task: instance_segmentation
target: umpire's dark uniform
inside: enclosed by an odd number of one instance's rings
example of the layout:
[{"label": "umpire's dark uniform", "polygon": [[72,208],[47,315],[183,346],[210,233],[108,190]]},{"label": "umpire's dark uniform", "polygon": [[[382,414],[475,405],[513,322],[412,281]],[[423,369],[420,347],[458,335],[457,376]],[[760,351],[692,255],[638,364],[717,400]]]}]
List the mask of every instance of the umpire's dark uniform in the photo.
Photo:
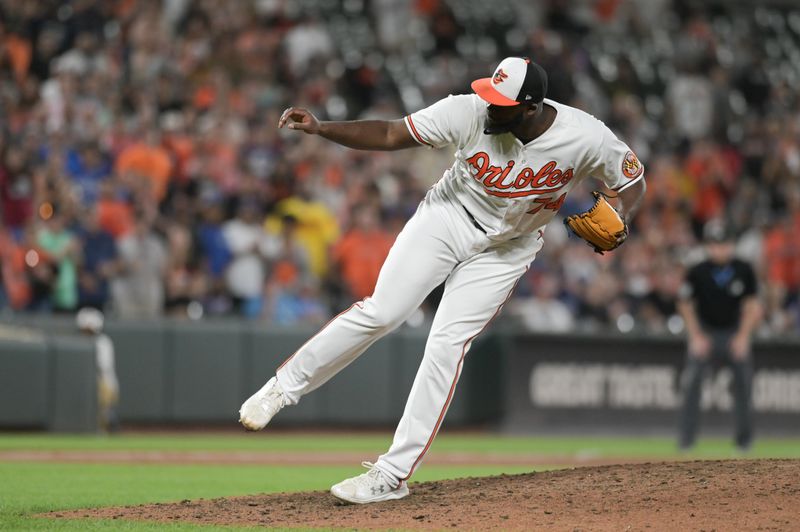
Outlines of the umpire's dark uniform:
[{"label": "umpire's dark uniform", "polygon": [[730,347],[731,341],[739,329],[742,316],[743,302],[757,294],[756,276],[750,265],[733,257],[733,245],[726,234],[710,238],[706,234],[706,241],[709,246],[730,246],[728,251],[722,250],[723,256],[706,260],[689,270],[681,294],[682,303],[689,306],[688,311],[703,335],[709,340],[710,348],[706,356],[702,357],[689,351],[685,368],[681,380],[683,399],[680,423],[679,446],[684,449],[691,447],[695,442],[702,381],[709,364],[728,363],[733,369],[736,418],[735,442],[740,449],[747,449],[751,444],[753,432],[750,406],[753,370],[751,352],[737,359],[733,355]]}]

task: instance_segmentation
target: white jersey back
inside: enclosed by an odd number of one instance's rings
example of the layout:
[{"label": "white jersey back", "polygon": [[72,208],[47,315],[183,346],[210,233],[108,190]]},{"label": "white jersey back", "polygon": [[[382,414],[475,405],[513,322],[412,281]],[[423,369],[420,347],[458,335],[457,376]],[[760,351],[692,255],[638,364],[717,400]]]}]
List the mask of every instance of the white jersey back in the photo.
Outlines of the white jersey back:
[{"label": "white jersey back", "polygon": [[545,99],[557,112],[554,122],[542,135],[525,145],[511,133],[488,135],[483,133],[488,105],[475,94],[448,97],[405,118],[406,125],[413,137],[423,145],[439,148],[452,144],[457,148],[454,162],[431,192],[444,198],[461,202],[492,239],[505,240],[542,229],[551,220],[562,204],[568,192],[587,177],[596,177],[612,190],[621,191],[644,177],[643,167],[628,146],[617,138],[601,121],[578,109]]}]

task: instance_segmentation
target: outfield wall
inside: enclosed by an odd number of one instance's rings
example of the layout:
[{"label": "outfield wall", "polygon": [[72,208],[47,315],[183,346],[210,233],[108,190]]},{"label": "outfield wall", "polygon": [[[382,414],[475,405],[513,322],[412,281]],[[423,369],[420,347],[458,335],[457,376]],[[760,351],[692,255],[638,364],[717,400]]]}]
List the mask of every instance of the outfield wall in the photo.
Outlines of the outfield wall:
[{"label": "outfield wall", "polygon": [[[156,422],[195,423],[236,421],[241,402],[259,388],[274,374],[276,368],[316,331],[292,328],[266,328],[241,322],[211,322],[200,324],[185,323],[149,324],[118,323],[109,325],[108,333],[115,341],[121,389],[120,415],[123,421],[151,423]],[[414,330],[402,330],[374,344],[366,356],[361,357],[328,383],[305,398],[296,406],[285,410],[274,422],[279,425],[315,424],[320,425],[389,425],[399,418],[422,355],[425,337]],[[499,383],[500,373],[491,371],[495,338],[488,338],[474,345],[472,364],[462,375],[462,395],[452,404],[449,416],[452,422],[460,424],[483,422],[499,418],[502,399]],[[490,394],[488,400],[479,402],[474,399],[483,395],[482,389]],[[482,375],[491,376],[483,382]]]},{"label": "outfield wall", "polygon": [[89,432],[97,429],[97,385],[94,343],[81,337],[48,333],[34,329],[0,327],[0,428],[42,429],[54,431]]},{"label": "outfield wall", "polygon": [[[115,344],[117,372],[120,384],[119,418],[123,424],[231,424],[236,423],[240,404],[273,375],[277,367],[316,331],[302,328],[269,328],[241,321],[212,321],[197,323],[165,320],[161,322],[108,322],[105,329]],[[275,425],[356,426],[391,426],[399,419],[423,352],[425,335],[417,330],[403,329],[374,344],[366,356],[361,357],[328,383],[276,418]],[[501,373],[496,365],[499,350],[496,337],[488,336],[475,342],[470,354],[471,362],[461,375],[459,390],[449,409],[448,422],[458,425],[492,422],[500,417],[502,405]],[[16,384],[0,396],[6,408],[0,408],[0,427],[82,430],[78,427],[62,427],[46,422],[42,415],[31,412],[10,415],[18,405],[25,405],[38,394],[34,390],[51,387],[47,366],[35,373],[25,369],[35,357],[26,353],[29,349],[20,343],[0,344],[0,375],[5,375]],[[74,334],[73,322],[49,317],[21,317],[14,320],[17,326],[37,327],[58,335]],[[75,385],[89,393],[96,393],[94,365],[73,368],[85,374]],[[47,359],[46,348],[42,347],[38,359]]]},{"label": "outfield wall", "polygon": [[[673,430],[678,402],[677,386],[685,347],[680,338],[627,335],[599,336],[595,334],[541,335],[494,329],[476,340],[468,356],[447,419],[448,426],[486,424],[521,433],[600,431],[661,432]],[[115,343],[121,396],[118,413],[123,424],[234,424],[241,402],[273,375],[276,367],[317,331],[307,328],[276,328],[241,321],[110,322],[106,330]],[[96,406],[85,398],[95,393],[94,368],[86,356],[70,358],[48,338],[74,334],[72,321],[29,317],[17,321],[48,331],[40,340],[13,344],[0,342],[0,427],[21,426],[60,430],[85,430],[96,415]],[[329,382],[275,419],[275,425],[355,426],[393,426],[401,414],[423,351],[427,331],[405,327],[376,343],[369,351]],[[800,434],[800,344],[796,341],[770,341],[756,344],[757,370],[754,397],[759,431]],[[721,371],[708,380],[704,397],[705,425],[722,426],[730,423],[729,372]],[[82,402],[55,400],[68,380],[74,383],[69,393],[83,397]],[[54,421],[65,408],[77,422],[66,425]]]}]

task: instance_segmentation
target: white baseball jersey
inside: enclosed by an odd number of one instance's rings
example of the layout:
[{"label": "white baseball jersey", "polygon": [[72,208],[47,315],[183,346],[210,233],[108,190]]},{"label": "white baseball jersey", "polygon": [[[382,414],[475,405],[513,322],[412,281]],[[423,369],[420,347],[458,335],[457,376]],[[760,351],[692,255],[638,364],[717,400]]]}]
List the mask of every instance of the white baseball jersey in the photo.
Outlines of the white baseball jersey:
[{"label": "white baseball jersey", "polygon": [[[569,191],[585,178],[595,176],[611,188],[619,191],[643,178],[643,168],[630,149],[599,121],[582,111],[545,99],[558,113],[549,130],[525,145],[512,134],[483,134],[488,105],[476,95],[449,97],[404,119],[407,127],[418,143],[433,147],[456,145],[455,161],[426,196],[398,236],[380,272],[373,294],[338,315],[280,366],[276,373],[286,404],[296,404],[302,396],[321,386],[414,312],[436,286],[445,283],[442,298],[432,322],[423,357],[390,449],[378,458],[375,467],[392,489],[399,489],[421,463],[443,421],[472,342],[498,314],[543,244],[538,232],[553,218]],[[367,401],[373,383],[365,383],[363,392]],[[372,486],[382,494],[386,485]],[[468,214],[482,227],[476,229]]]},{"label": "white baseball jersey", "polygon": [[643,178],[643,167],[629,147],[621,141],[599,120],[580,110],[545,98],[544,102],[558,111],[554,123],[542,134],[525,145],[511,133],[488,135],[483,133],[488,105],[476,94],[449,97],[404,118],[408,130],[419,143],[429,147],[438,148],[453,144],[457,149],[454,163],[434,187],[434,193],[460,201],[493,240],[506,240],[541,229],[551,220],[562,204],[568,192],[587,177],[595,177],[613,190],[620,191]]}]

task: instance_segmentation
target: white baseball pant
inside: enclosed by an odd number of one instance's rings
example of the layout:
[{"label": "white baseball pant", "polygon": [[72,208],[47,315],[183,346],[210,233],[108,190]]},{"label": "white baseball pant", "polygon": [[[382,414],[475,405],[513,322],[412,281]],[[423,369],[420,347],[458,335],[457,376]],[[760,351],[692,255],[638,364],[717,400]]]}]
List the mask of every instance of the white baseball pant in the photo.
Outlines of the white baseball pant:
[{"label": "white baseball pant", "polygon": [[500,243],[493,242],[473,224],[461,204],[443,199],[431,190],[398,236],[380,272],[373,295],[356,303],[333,319],[278,368],[277,378],[286,395],[287,404],[296,404],[301,397],[322,385],[361,354],[374,342],[396,328],[414,312],[434,288],[446,280],[444,293],[431,327],[424,354],[390,449],[377,460],[376,467],[398,482],[409,478],[421,461],[439,429],[453,396],[465,356],[473,340],[498,313],[542,245],[541,232]]}]

